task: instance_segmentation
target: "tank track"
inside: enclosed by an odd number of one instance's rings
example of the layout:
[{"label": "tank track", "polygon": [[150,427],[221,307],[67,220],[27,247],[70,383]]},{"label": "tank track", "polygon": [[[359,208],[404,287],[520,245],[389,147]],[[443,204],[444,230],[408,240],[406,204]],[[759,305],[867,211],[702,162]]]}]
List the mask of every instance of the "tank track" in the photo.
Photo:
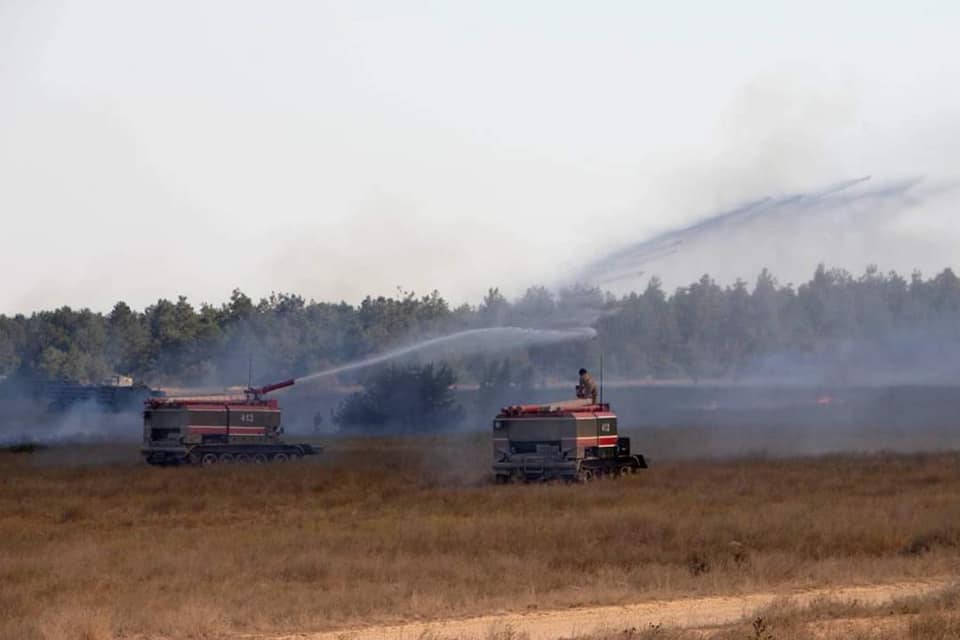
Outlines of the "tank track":
[{"label": "tank track", "polygon": [[209,466],[217,464],[245,464],[249,463],[260,464],[275,462],[295,461],[307,455],[312,455],[320,452],[314,447],[307,444],[265,444],[261,445],[251,444],[238,445],[230,444],[201,444],[190,447],[184,453],[162,452],[144,452],[144,458],[150,464],[162,466],[179,465],[194,465]]},{"label": "tank track", "polygon": [[584,483],[604,477],[624,477],[636,473],[641,469],[647,468],[646,462],[642,455],[636,454],[634,455],[622,455],[611,458],[592,458],[583,460],[575,477],[569,479]]},{"label": "tank track", "polygon": [[585,458],[580,461],[575,472],[562,474],[552,473],[527,473],[517,470],[511,475],[503,473],[496,473],[495,478],[497,484],[504,484],[516,481],[535,482],[559,478],[567,481],[585,483],[605,477],[626,477],[648,467],[643,455],[637,454],[633,455],[621,455],[609,458]]}]

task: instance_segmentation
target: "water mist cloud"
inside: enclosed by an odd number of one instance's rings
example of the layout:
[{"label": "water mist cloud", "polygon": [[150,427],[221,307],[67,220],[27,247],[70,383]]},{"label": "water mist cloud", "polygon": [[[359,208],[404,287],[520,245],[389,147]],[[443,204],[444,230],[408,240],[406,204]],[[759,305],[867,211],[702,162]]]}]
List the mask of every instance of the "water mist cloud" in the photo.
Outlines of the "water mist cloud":
[{"label": "water mist cloud", "polygon": [[[648,239],[636,242],[591,262],[575,276],[576,281],[600,285],[635,280],[672,256],[680,260],[689,260],[721,254],[727,250],[751,243],[756,247],[767,245],[768,251],[757,255],[767,255],[780,246],[797,243],[797,232],[817,227],[830,231],[835,243],[868,231],[871,225],[880,225],[885,219],[899,214],[914,206],[923,199],[924,194],[918,189],[922,179],[912,178],[874,183],[869,175],[836,183],[814,191],[763,197],[711,216],[687,226],[662,232]],[[815,262],[806,266],[812,271]],[[757,264],[755,270],[768,265]],[[703,269],[710,272],[708,262]]]}]

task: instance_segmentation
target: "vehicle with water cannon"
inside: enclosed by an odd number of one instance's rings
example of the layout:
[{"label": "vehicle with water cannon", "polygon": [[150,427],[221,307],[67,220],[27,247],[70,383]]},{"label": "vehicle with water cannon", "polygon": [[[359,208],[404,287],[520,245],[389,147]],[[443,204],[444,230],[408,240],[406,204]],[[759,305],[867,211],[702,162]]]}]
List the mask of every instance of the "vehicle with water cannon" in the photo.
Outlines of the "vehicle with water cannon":
[{"label": "vehicle with water cannon", "polygon": [[142,454],[148,463],[157,465],[186,464],[264,463],[289,461],[321,452],[319,448],[306,443],[287,443],[282,440],[281,410],[277,399],[264,397],[270,392],[292,386],[296,381],[292,379],[259,387],[248,387],[240,394],[151,397],[145,401]]},{"label": "vehicle with water cannon", "polygon": [[587,398],[582,398],[545,405],[519,405],[503,407],[493,422],[493,469],[497,483],[558,479],[583,482],[606,476],[628,476],[648,467],[644,457],[631,451],[630,438],[618,435],[618,419],[608,404]]}]

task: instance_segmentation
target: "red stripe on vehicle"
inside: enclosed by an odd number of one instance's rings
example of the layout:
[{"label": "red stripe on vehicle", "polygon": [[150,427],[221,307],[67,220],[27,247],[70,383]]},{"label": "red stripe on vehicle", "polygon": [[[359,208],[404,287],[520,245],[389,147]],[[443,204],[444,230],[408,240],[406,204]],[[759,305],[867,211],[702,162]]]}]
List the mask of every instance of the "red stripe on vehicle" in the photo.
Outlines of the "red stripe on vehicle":
[{"label": "red stripe on vehicle", "polygon": [[[190,426],[188,429],[190,433],[199,434],[216,434],[227,435],[228,431],[227,427],[199,426]],[[229,430],[229,434],[241,436],[250,435],[263,435],[266,429],[259,427],[235,427],[231,426]]]},{"label": "red stripe on vehicle", "polygon": [[157,408],[157,410],[166,411],[186,411],[190,412],[205,411],[219,412],[224,413],[228,408],[231,413],[238,412],[262,414],[265,413],[279,413],[279,410],[268,407],[252,407],[248,405],[226,403],[228,404],[189,404],[162,406]]}]

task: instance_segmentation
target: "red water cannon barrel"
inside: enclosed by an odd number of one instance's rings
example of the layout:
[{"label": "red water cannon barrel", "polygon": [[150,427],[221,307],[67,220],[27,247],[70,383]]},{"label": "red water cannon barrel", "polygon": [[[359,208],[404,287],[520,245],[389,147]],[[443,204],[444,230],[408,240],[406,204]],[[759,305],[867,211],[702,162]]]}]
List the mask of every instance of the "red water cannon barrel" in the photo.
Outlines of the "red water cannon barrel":
[{"label": "red water cannon barrel", "polygon": [[279,389],[295,385],[295,379],[289,379],[280,382],[269,384],[258,388],[251,387],[247,389],[247,393],[258,397]]}]

